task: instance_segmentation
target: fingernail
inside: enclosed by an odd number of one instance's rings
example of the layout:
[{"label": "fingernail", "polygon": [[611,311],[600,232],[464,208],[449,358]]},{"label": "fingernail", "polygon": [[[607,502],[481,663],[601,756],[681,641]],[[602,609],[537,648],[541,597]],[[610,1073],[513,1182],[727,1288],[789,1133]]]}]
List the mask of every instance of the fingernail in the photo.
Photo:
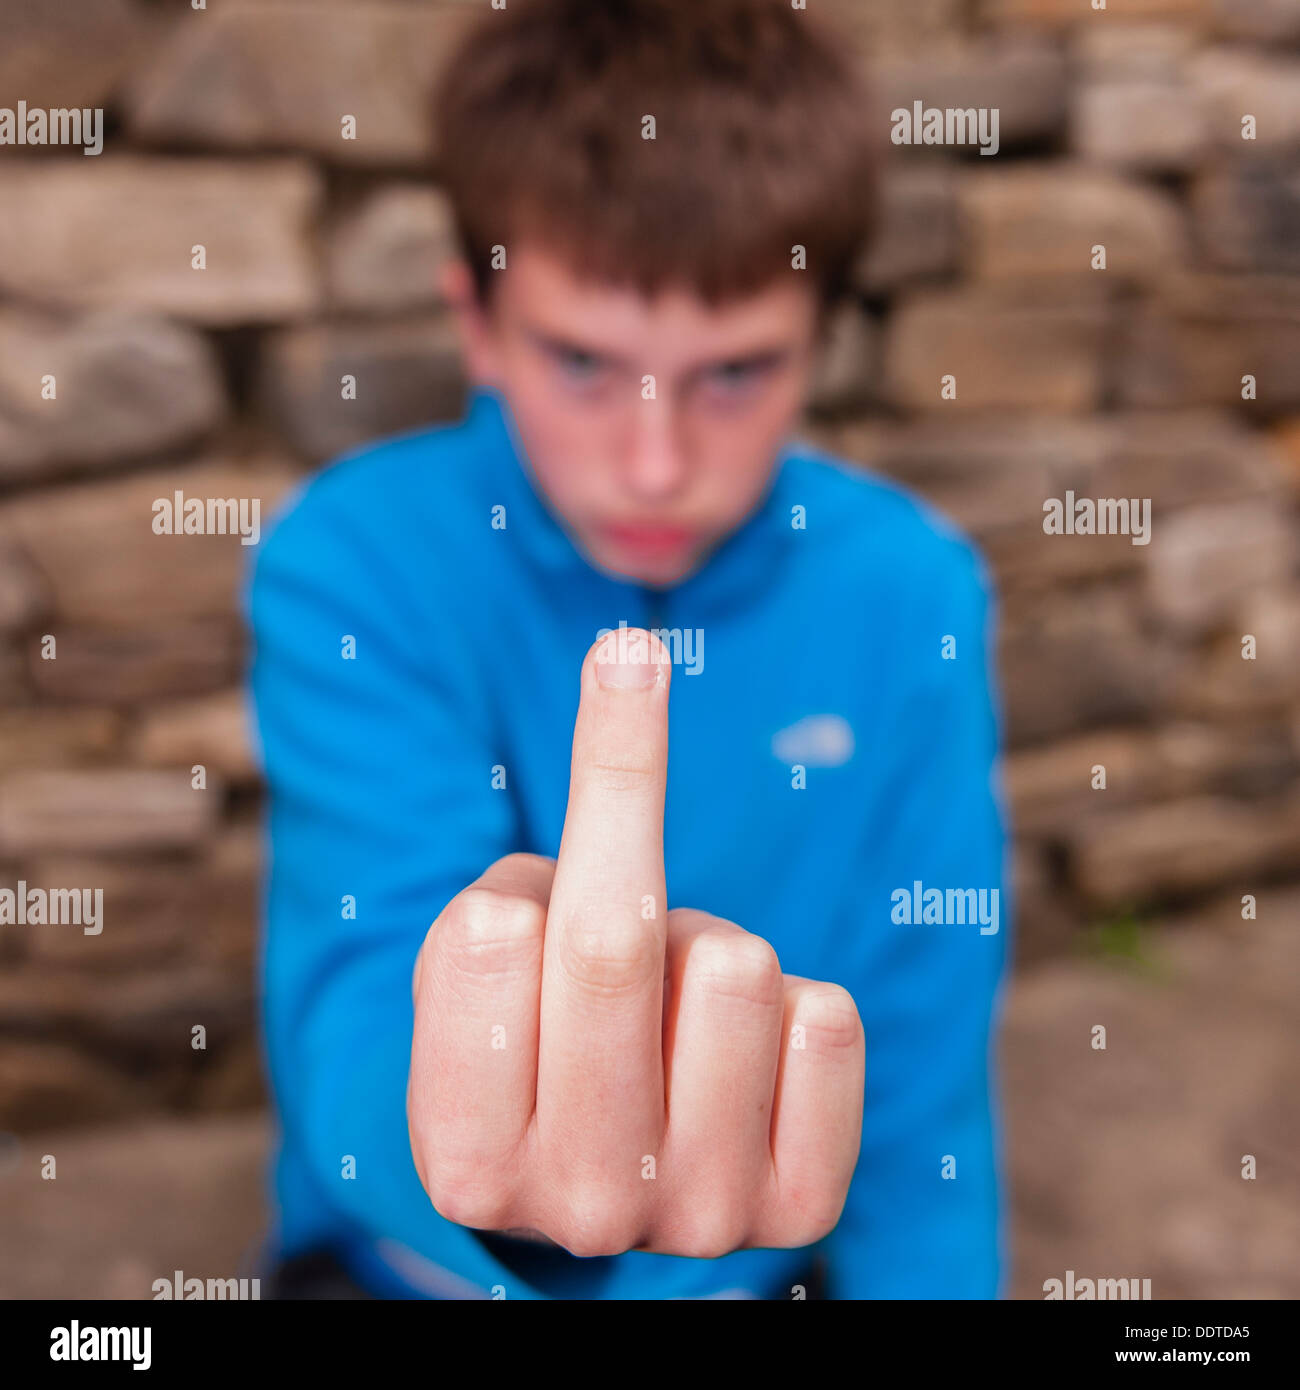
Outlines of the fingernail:
[{"label": "fingernail", "polygon": [[602,688],[614,690],[644,691],[663,683],[662,663],[655,659],[659,651],[645,635],[638,635],[631,629],[621,629],[618,633],[610,633],[597,648],[595,663],[597,679]]}]

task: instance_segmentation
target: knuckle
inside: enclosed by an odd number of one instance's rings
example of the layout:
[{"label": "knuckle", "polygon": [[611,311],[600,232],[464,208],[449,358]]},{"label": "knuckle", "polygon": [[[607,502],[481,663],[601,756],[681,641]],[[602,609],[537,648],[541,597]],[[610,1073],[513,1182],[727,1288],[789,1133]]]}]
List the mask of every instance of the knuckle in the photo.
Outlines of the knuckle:
[{"label": "knuckle", "polygon": [[640,1242],[640,1228],[637,1214],[631,1202],[620,1200],[605,1192],[577,1190],[569,1195],[566,1215],[561,1225],[561,1234],[553,1238],[573,1255],[585,1258],[623,1254]]},{"label": "knuckle", "polygon": [[650,930],[630,931],[612,927],[596,928],[585,926],[570,926],[561,932],[559,957],[562,968],[570,979],[587,992],[615,997],[638,991],[662,975],[661,954],[657,948],[657,936]]},{"label": "knuckle", "polygon": [[774,1005],[781,1002],[783,995],[783,977],[776,951],[766,940],[737,928],[733,931],[709,930],[701,934],[693,946],[691,963],[702,987],[712,994],[726,996],[757,1005]]},{"label": "knuckle", "polygon": [[848,1191],[836,1191],[803,1189],[787,1194],[781,1219],[783,1234],[780,1245],[785,1248],[800,1248],[822,1241],[834,1230],[839,1221]]},{"label": "knuckle", "polygon": [[599,792],[623,793],[647,791],[655,787],[658,771],[653,761],[637,759],[634,755],[630,754],[625,758],[615,762],[607,760],[591,761],[584,766],[584,778]]},{"label": "knuckle", "polygon": [[430,1162],[426,1156],[424,1180],[426,1191],[434,1208],[445,1220],[464,1227],[487,1230],[503,1229],[511,1226],[511,1194],[506,1185],[470,1165]]},{"label": "knuckle", "polygon": [[827,984],[805,994],[799,999],[795,1012],[795,1023],[803,1026],[806,1046],[811,1050],[832,1053],[858,1046],[863,1038],[863,1029],[856,1005],[848,991],[837,985]]},{"label": "knuckle", "polygon": [[670,930],[680,933],[689,933],[693,935],[699,930],[708,928],[714,920],[709,914],[701,910],[687,907],[674,907],[669,910],[666,920]]},{"label": "knuckle", "polygon": [[474,946],[528,940],[535,934],[540,914],[539,904],[526,897],[483,886],[472,886],[458,895],[456,920],[465,943]]},{"label": "knuckle", "polygon": [[468,974],[489,975],[515,972],[532,962],[540,948],[544,932],[545,916],[539,904],[529,898],[476,885],[465,890],[447,907],[440,924],[439,945],[453,966]]},{"label": "knuckle", "polygon": [[521,891],[527,896],[531,896],[528,890],[542,886],[543,882],[549,883],[555,868],[555,861],[547,857],[527,852],[514,852],[504,856],[493,864],[491,871],[495,880],[493,887],[498,891],[511,891],[513,885],[522,885]]},{"label": "knuckle", "polygon": [[713,1211],[700,1214],[685,1222],[676,1233],[672,1243],[673,1253],[696,1259],[718,1259],[743,1247],[746,1239],[746,1224],[735,1215],[724,1211]]}]

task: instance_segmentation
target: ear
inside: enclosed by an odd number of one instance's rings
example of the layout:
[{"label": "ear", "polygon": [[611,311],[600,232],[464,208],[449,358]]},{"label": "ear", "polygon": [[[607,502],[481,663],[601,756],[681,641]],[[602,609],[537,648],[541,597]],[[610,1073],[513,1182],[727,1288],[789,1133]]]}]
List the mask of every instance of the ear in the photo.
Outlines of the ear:
[{"label": "ear", "polygon": [[455,258],[444,265],[439,273],[440,294],[455,320],[468,377],[474,384],[493,386],[500,383],[500,367],[497,337],[492,308],[480,299],[470,267],[463,259]]}]

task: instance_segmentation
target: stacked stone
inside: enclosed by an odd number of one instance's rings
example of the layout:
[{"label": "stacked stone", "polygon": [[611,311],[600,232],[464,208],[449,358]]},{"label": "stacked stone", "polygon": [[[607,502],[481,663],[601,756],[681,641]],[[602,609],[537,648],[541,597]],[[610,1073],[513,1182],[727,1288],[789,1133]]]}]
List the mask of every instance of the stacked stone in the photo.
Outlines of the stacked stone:
[{"label": "stacked stone", "polygon": [[[232,0],[195,10],[188,0],[87,0],[7,17],[0,99],[107,110],[105,151],[0,147],[0,884],[102,886],[109,929],[0,926],[0,1129],[134,1112],[246,1105],[260,1096],[255,990],[259,792],[239,682],[245,656],[238,593],[249,552],[235,536],[157,536],[151,506],[160,497],[259,497],[263,520],[304,473],[357,442],[458,414],[464,388],[436,273],[452,249],[446,206],[428,177],[430,88],[473,0]],[[1101,10],[1075,0],[841,0],[872,73],[886,169],[879,238],[857,269],[855,299],[838,321],[807,426],[814,439],[917,490],[970,532],[989,556],[999,587],[1009,806],[1016,827],[1019,949],[1028,957],[1067,950],[1089,924],[1184,904],[1240,921],[1242,897],[1300,872],[1300,619],[1295,502],[1300,446],[1300,9],[1285,0],[1133,0]],[[1000,151],[889,143],[891,111],[923,106],[998,110]],[[1151,539],[1045,533],[1044,503],[1064,496],[1150,499]]]},{"label": "stacked stone", "polygon": [[[935,0],[899,16],[844,0],[873,48],[882,129],[896,108],[998,108],[1000,152],[905,144],[891,149],[880,239],[858,270],[861,302],[841,331],[819,405],[835,416],[816,431],[825,443],[919,490],[981,542],[1001,590],[1001,676],[1009,751],[1005,782],[1017,836],[1018,944],[1023,958],[1071,949],[1083,928],[1206,904],[1238,928],[1260,886],[1300,870],[1300,620],[1295,511],[1300,445],[1300,8],[1287,0],[1150,0],[1096,9],[1070,0],[986,0],[975,7]],[[1151,537],[1047,534],[1045,503],[1073,497],[1150,499]]]}]

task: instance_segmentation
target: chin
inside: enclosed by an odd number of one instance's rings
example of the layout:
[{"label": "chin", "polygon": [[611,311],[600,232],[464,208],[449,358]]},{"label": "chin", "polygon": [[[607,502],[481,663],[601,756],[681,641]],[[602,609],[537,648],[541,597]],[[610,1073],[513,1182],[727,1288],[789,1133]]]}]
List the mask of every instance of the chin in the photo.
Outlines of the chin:
[{"label": "chin", "polygon": [[593,557],[602,568],[626,580],[649,587],[663,588],[672,587],[689,577],[700,565],[700,556],[650,558],[619,553],[606,549]]}]

